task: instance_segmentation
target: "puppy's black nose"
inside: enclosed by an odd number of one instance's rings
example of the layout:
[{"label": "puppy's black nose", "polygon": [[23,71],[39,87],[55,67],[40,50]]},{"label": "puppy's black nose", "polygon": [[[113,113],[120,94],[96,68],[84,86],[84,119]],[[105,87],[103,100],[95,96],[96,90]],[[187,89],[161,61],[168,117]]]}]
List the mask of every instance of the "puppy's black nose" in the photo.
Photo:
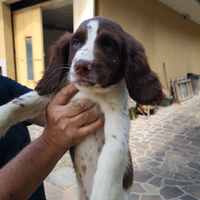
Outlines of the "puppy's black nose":
[{"label": "puppy's black nose", "polygon": [[86,60],[80,60],[76,61],[74,65],[74,69],[77,75],[82,76],[87,76],[92,69],[92,65],[91,62],[90,62]]}]

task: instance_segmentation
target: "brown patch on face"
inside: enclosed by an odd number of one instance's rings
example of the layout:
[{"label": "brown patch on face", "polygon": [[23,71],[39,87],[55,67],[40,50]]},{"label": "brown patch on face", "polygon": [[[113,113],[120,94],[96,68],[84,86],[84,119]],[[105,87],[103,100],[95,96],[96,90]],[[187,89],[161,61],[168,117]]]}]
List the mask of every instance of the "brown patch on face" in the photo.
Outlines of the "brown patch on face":
[{"label": "brown patch on face", "polygon": [[123,55],[124,41],[123,39],[125,34],[122,28],[115,22],[111,20],[110,19],[97,17],[99,21],[99,27],[96,40],[95,39],[94,58],[95,58],[93,62],[95,74],[99,74],[98,75],[97,83],[103,87],[106,87],[117,83],[123,78],[125,71],[123,64],[122,64],[124,56]]},{"label": "brown patch on face", "polygon": [[69,64],[71,64],[75,54],[85,43],[86,42],[87,32],[85,27],[84,26],[80,26],[77,30],[72,36],[70,43],[70,47],[69,60]]},{"label": "brown patch on face", "polygon": [[129,189],[132,185],[133,181],[133,171],[132,160],[130,152],[130,149],[128,152],[129,162],[128,166],[126,168],[123,179],[123,186],[124,190],[125,190]]}]

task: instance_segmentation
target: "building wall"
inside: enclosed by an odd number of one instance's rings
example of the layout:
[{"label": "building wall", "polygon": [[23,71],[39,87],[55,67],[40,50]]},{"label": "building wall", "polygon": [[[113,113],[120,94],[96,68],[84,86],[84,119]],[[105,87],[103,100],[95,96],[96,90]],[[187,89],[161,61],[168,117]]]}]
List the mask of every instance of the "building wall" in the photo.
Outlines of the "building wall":
[{"label": "building wall", "polygon": [[4,32],[4,28],[3,13],[3,5],[1,1],[0,3],[0,47],[1,45],[0,52],[0,70],[1,74],[6,76],[7,74],[6,66],[6,62],[5,45]]},{"label": "building wall", "polygon": [[3,3],[2,0],[0,0],[0,61],[1,73],[5,76],[7,76],[13,79],[15,79],[15,72],[13,46],[12,30],[11,17],[10,6]]},{"label": "building wall", "polygon": [[3,48],[1,48],[5,46],[4,37],[4,30],[3,15],[3,6],[1,2],[0,3],[0,42],[1,46],[0,51],[0,59],[6,58],[5,57],[5,49]]},{"label": "building wall", "polygon": [[170,83],[170,79],[175,78],[186,77],[186,73],[191,73],[200,74],[200,25],[190,20],[185,20],[182,15],[158,1],[158,0],[108,0],[98,0],[96,5],[100,6],[101,10],[97,9],[96,8],[97,14],[113,19],[121,25],[124,30],[131,34],[142,43],[145,48],[148,59],[151,67],[159,76],[164,87],[166,87],[166,83],[163,66],[163,63],[165,63],[168,81],[168,85]]}]

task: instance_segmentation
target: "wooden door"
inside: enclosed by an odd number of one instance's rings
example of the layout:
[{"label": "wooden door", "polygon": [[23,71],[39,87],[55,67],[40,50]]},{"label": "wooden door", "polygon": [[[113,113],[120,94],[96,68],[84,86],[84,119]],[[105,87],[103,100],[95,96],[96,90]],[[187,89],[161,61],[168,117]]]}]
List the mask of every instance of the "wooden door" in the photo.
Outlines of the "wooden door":
[{"label": "wooden door", "polygon": [[16,66],[17,77],[17,81],[23,85],[25,85],[30,88],[34,89],[37,83],[41,78],[43,74],[44,69],[43,36],[42,21],[41,8],[37,8],[19,13],[13,13],[14,38]]}]

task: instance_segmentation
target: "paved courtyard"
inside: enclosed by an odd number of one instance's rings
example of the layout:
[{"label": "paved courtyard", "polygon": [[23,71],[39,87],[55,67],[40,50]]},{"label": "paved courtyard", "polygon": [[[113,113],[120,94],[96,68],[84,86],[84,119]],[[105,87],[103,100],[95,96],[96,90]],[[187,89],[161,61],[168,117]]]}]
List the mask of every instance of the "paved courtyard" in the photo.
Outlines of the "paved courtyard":
[{"label": "paved courtyard", "polygon": [[[181,103],[181,105],[174,104],[168,107],[163,107],[159,108],[159,113],[152,115],[148,119],[142,115],[138,115],[135,121],[131,121],[130,146],[134,168],[134,184],[132,192],[132,200],[163,200],[167,199],[174,200],[200,200],[200,96],[194,96],[194,97]],[[65,199],[72,200],[76,200],[76,184],[68,188],[62,188],[52,184],[48,181],[45,181],[46,196],[48,200],[60,200]],[[65,166],[72,166],[69,155],[67,153],[57,164],[54,170],[56,170]],[[30,126],[31,136],[33,140],[41,134],[42,129],[36,126]]]}]

